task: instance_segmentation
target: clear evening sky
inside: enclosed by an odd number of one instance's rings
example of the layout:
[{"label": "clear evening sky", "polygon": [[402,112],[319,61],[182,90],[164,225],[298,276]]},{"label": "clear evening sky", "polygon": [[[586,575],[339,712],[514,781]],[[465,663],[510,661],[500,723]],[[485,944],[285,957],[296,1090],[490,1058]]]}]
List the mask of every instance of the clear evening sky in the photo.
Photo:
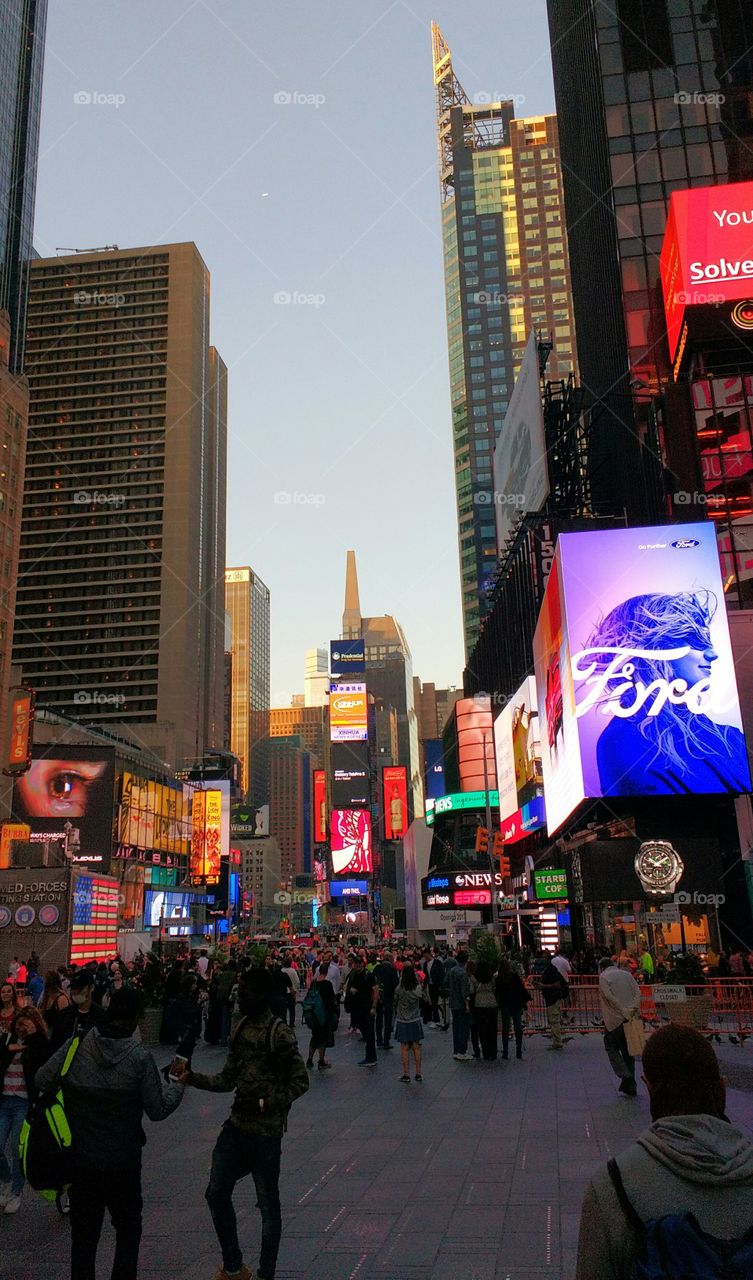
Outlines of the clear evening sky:
[{"label": "clear evening sky", "polygon": [[544,0],[462,2],[290,0],[50,0],[35,238],[37,251],[195,241],[212,275],[212,339],[229,367],[228,564],[250,564],[270,587],[272,604],[272,702],[282,706],[303,686],[303,651],[340,634],[346,548],[357,550],[363,612],[396,615],[412,649],[415,673],[442,686],[461,684],[463,663],[430,36],[430,19],[438,20],[453,50],[455,66],[469,94],[525,95],[518,116],[554,110]]}]

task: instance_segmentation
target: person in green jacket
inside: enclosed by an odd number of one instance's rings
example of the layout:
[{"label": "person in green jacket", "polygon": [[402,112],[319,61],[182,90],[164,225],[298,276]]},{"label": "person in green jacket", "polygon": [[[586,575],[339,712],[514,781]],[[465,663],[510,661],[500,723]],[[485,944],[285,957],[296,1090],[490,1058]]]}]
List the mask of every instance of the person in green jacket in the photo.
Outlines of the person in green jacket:
[{"label": "person in green jacket", "polygon": [[175,1075],[190,1087],[216,1092],[236,1091],[229,1118],[223,1126],[214,1149],[209,1184],[205,1193],[223,1256],[223,1267],[216,1280],[252,1280],[252,1271],[243,1263],[232,1197],[236,1183],[250,1173],[253,1178],[262,1221],[261,1255],[256,1280],[274,1280],[282,1229],[279,1184],[282,1138],[291,1104],[309,1088],[308,1074],[293,1031],[269,1010],[270,976],[264,969],[255,968],[242,975],[238,988],[238,1006],[241,1018],[230,1039],[226,1063],[219,1073],[211,1075],[186,1070],[175,1063]]}]

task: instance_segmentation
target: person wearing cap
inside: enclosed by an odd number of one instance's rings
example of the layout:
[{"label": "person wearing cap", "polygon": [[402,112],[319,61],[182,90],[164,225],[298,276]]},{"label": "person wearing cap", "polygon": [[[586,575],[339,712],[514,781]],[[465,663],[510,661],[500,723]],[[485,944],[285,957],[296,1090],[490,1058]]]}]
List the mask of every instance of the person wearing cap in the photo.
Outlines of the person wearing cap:
[{"label": "person wearing cap", "polygon": [[103,1029],[105,1022],[105,1014],[102,1008],[93,1002],[94,978],[93,971],[87,967],[75,971],[70,980],[70,991],[71,1005],[59,1013],[55,1021],[51,1035],[51,1051],[53,1052],[75,1036],[82,1038],[94,1027]]},{"label": "person wearing cap", "polygon": [[[139,994],[134,988],[124,987],[112,993],[103,1028],[93,1027],[81,1041],[65,1081],[65,1107],[74,1141],[70,1190],[70,1215],[72,1239],[71,1270],[73,1280],[94,1280],[97,1250],[106,1209],[110,1213],[116,1236],[112,1280],[136,1280],[142,1225],[141,1162],[145,1136],[141,1122],[145,1113],[151,1121],[163,1120],[177,1108],[185,1094],[182,1082],[164,1086],[152,1054],[134,1037],[142,1007]],[[34,1083],[41,1093],[54,1083],[64,1062],[71,1042],[65,1043],[37,1072]]]}]

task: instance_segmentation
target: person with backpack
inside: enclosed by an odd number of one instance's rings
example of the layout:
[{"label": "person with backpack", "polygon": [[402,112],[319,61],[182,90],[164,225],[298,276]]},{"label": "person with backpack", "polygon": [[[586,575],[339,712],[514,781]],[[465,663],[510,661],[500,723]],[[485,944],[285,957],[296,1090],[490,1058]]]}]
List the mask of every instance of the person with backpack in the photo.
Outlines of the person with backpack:
[{"label": "person with backpack", "polygon": [[292,1030],[270,1010],[271,974],[258,966],[242,976],[237,994],[241,1019],[231,1035],[226,1063],[217,1075],[208,1075],[182,1069],[178,1077],[187,1085],[213,1092],[236,1091],[229,1118],[223,1126],[213,1152],[209,1184],[205,1193],[222,1252],[223,1266],[216,1280],[252,1280],[252,1271],[243,1263],[232,1196],[237,1182],[252,1174],[262,1221],[261,1255],[256,1280],[274,1280],[282,1229],[279,1183],[282,1138],[291,1104],[306,1092],[310,1082]]},{"label": "person with backpack", "polygon": [[326,1059],[326,1049],[333,1047],[335,1042],[334,1035],[338,1014],[338,1003],[329,976],[329,964],[322,959],[303,1003],[303,1018],[305,1025],[311,1029],[311,1037],[306,1065],[308,1069],[312,1069],[314,1064],[314,1053],[318,1051],[319,1058],[318,1071],[324,1071],[333,1065]]},{"label": "person with backpack", "polygon": [[152,1122],[166,1119],[183,1100],[183,1084],[173,1083],[164,1088],[152,1054],[135,1037],[142,1004],[137,990],[123,986],[111,994],[103,1029],[94,1028],[79,1042],[71,1061],[68,1053],[77,1042],[69,1040],[36,1072],[35,1085],[41,1094],[54,1087],[68,1058],[70,1062],[63,1089],[64,1107],[73,1139],[70,1172],[71,1269],[73,1280],[94,1280],[98,1245],[106,1209],[110,1213],[116,1236],[112,1276],[117,1280],[130,1280],[137,1275],[142,1226],[141,1161],[146,1138],[142,1126],[144,1112]]},{"label": "person with backpack", "polygon": [[725,1086],[713,1048],[697,1030],[674,1024],[653,1032],[643,1053],[643,1075],[650,1097],[652,1123],[629,1148],[597,1170],[586,1191],[582,1208],[575,1280],[674,1280],[681,1276],[702,1276],[707,1280],[753,1276],[753,1235],[751,1206],[753,1202],[753,1142],[725,1118]]}]

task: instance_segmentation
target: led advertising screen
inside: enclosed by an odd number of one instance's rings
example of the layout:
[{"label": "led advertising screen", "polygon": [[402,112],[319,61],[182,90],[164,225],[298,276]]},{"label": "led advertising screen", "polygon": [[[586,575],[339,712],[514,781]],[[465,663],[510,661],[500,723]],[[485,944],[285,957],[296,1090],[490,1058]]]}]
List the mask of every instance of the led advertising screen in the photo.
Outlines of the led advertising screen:
[{"label": "led advertising screen", "polygon": [[408,829],[407,771],[404,766],[385,766],[383,770],[383,803],[385,839],[389,841],[400,840]]},{"label": "led advertising screen", "polygon": [[[753,295],[753,181],[719,186],[696,187],[672,192],[666,230],[660,260],[660,270],[671,360],[675,359],[681,339],[684,320],[688,307],[715,306],[731,302],[746,303]],[[749,328],[750,324],[741,323],[740,328]],[[745,320],[744,306],[740,319]]]},{"label": "led advertising screen", "polygon": [[117,951],[118,907],[120,888],[118,881],[108,877],[82,874],[76,877],[73,885],[70,946],[70,962],[81,966],[93,960],[110,960]]},{"label": "led advertising screen", "polygon": [[508,843],[522,838],[545,823],[543,804],[534,804],[543,797],[543,780],[535,677],[529,676],[498,715],[494,727],[495,749],[501,825],[504,833],[509,828],[511,834],[504,836]]},{"label": "led advertising screen", "polygon": [[371,829],[371,817],[368,810],[343,810],[333,809],[331,816],[331,851],[333,874],[338,875],[355,875],[371,873],[373,868]]},{"label": "led advertising screen", "polygon": [[61,864],[89,866],[105,872],[110,868],[113,838],[115,762],[113,749],[60,744],[34,747],[32,764],[28,771],[14,780],[13,803],[13,819],[29,826],[32,843],[58,842]]},{"label": "led advertising screen", "polygon": [[424,740],[425,782],[425,794],[428,799],[435,799],[445,794],[445,779],[443,743],[441,739]]},{"label": "led advertising screen", "polygon": [[353,675],[362,675],[365,671],[365,641],[361,639],[330,641],[330,673],[332,677],[349,677]]},{"label": "led advertising screen", "polygon": [[533,871],[533,884],[537,901],[568,899],[567,875],[564,869],[542,869]]},{"label": "led advertising screen", "polygon": [[[542,758],[549,832],[555,832],[582,799],[609,796],[689,794],[740,794],[751,787],[714,527],[710,522],[561,535],[534,642],[537,692],[542,718]],[[554,589],[558,600],[547,600]]]},{"label": "led advertising screen", "polygon": [[334,743],[331,748],[332,803],[334,808],[367,808],[370,800],[370,775],[367,743]]},{"label": "led advertising screen", "polygon": [[343,881],[331,881],[329,884],[330,899],[366,896],[368,892],[368,882],[365,880],[345,880]]},{"label": "led advertising screen", "polygon": [[314,841],[317,845],[326,843],[327,837],[327,809],[326,786],[326,774],[324,769],[315,769],[313,773],[313,815]]},{"label": "led advertising screen", "polygon": [[368,708],[366,684],[361,682],[355,683],[341,683],[332,686],[330,693],[330,738],[332,742],[368,741]]},{"label": "led advertising screen", "polygon": [[[478,696],[457,701],[454,708],[456,719],[460,788],[463,793],[479,790],[485,786],[496,789],[496,773],[491,705],[489,695]],[[486,775],[483,763],[486,755]]]},{"label": "led advertising screen", "polygon": [[494,453],[494,496],[497,543],[500,554],[504,551],[508,538],[516,523],[525,512],[536,512],[541,509],[549,493],[549,484],[537,336],[532,330],[513,389]]}]

